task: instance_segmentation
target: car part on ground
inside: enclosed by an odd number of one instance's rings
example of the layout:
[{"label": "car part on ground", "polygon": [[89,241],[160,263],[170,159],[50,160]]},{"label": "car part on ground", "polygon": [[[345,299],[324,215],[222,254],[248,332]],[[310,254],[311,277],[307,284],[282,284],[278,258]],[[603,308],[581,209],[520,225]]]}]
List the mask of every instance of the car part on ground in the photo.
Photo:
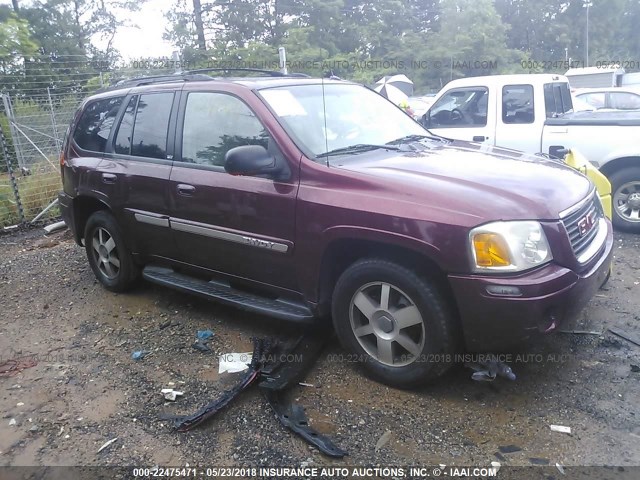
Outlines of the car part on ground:
[{"label": "car part on ground", "polygon": [[248,370],[236,385],[192,415],[178,416],[164,415],[160,418],[173,420],[175,429],[181,432],[188,431],[211,418],[226,406],[244,390],[259,379],[260,390],[282,424],[327,455],[336,458],[343,458],[348,453],[339,448],[327,437],[319,433],[310,426],[302,406],[285,401],[285,392],[291,389],[313,365],[318,356],[326,344],[327,333],[310,331],[288,343],[267,341],[263,339],[253,339],[254,348]]},{"label": "car part on ground", "polygon": [[254,348],[252,360],[248,370],[239,382],[232,388],[224,392],[222,396],[204,406],[195,413],[191,415],[179,416],[164,416],[165,419],[173,419],[175,429],[182,432],[190,430],[213,416],[227,405],[241,392],[257,379],[262,367],[261,358],[268,349],[268,343],[262,339],[253,339]]},{"label": "car part on ground", "polygon": [[286,427],[301,437],[308,443],[317,447],[320,451],[328,456],[336,458],[342,458],[348,454],[346,451],[339,448],[327,437],[319,433],[309,425],[309,421],[304,412],[304,409],[300,404],[285,402],[276,389],[272,390],[262,389],[265,397],[275,413],[279,421]]}]

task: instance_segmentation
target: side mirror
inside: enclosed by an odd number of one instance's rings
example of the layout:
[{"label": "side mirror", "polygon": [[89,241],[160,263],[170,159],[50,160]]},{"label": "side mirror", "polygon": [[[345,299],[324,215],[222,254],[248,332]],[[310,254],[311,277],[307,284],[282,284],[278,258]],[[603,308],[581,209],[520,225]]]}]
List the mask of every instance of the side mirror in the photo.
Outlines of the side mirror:
[{"label": "side mirror", "polygon": [[226,172],[232,175],[249,176],[266,176],[276,179],[281,179],[282,175],[286,170],[286,166],[280,161],[272,155],[261,145],[245,145],[230,149],[226,154],[224,167]]},{"label": "side mirror", "polygon": [[428,111],[420,118],[419,123],[426,128],[429,128],[430,126],[430,111]]}]

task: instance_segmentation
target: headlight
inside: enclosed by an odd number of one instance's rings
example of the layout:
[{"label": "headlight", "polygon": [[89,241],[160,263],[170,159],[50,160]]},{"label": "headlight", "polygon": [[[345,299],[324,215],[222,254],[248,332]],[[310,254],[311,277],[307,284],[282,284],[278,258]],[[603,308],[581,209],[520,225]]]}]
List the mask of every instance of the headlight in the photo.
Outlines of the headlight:
[{"label": "headlight", "polygon": [[472,256],[472,269],[477,272],[516,272],[526,270],[541,265],[550,261],[552,257],[549,245],[543,230],[539,222],[531,221],[511,221],[509,222],[494,222],[477,227],[471,230],[469,239]]}]

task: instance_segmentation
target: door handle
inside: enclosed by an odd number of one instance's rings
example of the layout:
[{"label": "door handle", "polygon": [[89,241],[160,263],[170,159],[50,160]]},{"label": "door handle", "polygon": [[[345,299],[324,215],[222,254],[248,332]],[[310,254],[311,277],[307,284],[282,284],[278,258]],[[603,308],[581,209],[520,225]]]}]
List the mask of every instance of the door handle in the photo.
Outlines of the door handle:
[{"label": "door handle", "polygon": [[193,185],[185,184],[178,184],[177,187],[178,193],[185,196],[192,196],[196,189]]},{"label": "door handle", "polygon": [[115,174],[107,173],[102,173],[102,179],[103,183],[108,184],[114,184],[116,181],[117,177]]},{"label": "door handle", "polygon": [[488,137],[482,136],[473,136],[473,137],[472,141],[477,142],[482,142],[488,139]]}]

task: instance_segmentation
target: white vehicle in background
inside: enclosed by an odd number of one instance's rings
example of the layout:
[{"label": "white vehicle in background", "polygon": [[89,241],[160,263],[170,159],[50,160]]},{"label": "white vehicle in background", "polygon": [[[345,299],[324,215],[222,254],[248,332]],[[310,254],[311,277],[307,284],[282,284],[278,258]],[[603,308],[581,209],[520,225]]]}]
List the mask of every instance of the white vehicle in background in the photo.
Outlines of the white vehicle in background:
[{"label": "white vehicle in background", "polygon": [[583,100],[597,109],[632,110],[640,110],[640,87],[636,87],[630,86],[626,87],[587,88],[575,90],[574,94],[577,99]]},{"label": "white vehicle in background", "polygon": [[572,96],[573,110],[574,112],[585,111],[593,111],[598,110],[594,106],[579,98],[574,95]]},{"label": "white vehicle in background", "polygon": [[464,78],[450,82],[437,95],[434,103],[419,121],[435,134],[448,138],[479,142],[534,153],[542,152],[554,156],[566,149],[576,149],[603,173],[612,184],[613,218],[615,226],[640,233],[640,112],[602,111],[574,111],[571,91],[566,77],[550,74],[523,74]]},{"label": "white vehicle in background", "polygon": [[433,103],[435,99],[435,95],[428,95],[424,96],[417,96],[409,97],[407,100],[415,118],[419,118],[422,117]]}]

